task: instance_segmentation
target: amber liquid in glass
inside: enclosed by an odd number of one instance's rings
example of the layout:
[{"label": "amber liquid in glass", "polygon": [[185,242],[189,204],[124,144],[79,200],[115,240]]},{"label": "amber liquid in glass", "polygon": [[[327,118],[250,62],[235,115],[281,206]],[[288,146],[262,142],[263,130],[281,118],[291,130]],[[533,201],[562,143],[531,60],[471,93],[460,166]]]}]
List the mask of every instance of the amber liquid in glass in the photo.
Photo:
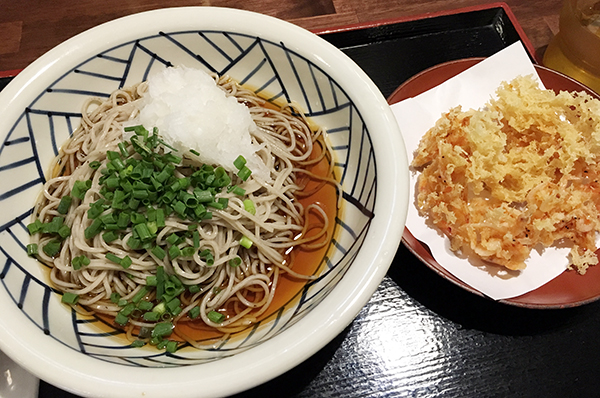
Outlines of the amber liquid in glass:
[{"label": "amber liquid in glass", "polygon": [[551,42],[544,55],[543,64],[548,67],[563,73],[577,80],[600,94],[600,0],[565,0],[560,15],[560,31]]}]

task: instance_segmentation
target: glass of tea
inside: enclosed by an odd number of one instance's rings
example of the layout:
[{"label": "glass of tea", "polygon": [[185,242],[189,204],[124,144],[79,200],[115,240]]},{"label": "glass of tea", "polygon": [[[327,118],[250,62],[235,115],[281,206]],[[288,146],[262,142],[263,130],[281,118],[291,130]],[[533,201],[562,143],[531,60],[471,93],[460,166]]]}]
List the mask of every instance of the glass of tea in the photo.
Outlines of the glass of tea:
[{"label": "glass of tea", "polygon": [[600,0],[564,0],[559,23],[559,32],[553,39],[546,50],[543,60],[543,65],[572,77],[600,94]]}]

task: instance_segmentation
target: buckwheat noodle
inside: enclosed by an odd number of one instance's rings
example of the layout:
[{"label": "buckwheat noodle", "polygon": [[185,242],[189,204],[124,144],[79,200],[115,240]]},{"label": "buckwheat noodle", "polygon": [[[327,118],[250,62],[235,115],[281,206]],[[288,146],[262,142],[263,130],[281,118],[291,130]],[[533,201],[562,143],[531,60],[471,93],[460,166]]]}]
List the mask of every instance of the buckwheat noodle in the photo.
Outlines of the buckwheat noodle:
[{"label": "buckwheat noodle", "polygon": [[[83,232],[93,222],[86,216],[91,204],[100,198],[100,171],[107,165],[107,151],[118,151],[118,144],[123,141],[123,123],[135,118],[139,111],[136,103],[148,89],[146,83],[115,91],[107,100],[92,98],[84,102],[81,124],[62,148],[33,216],[45,223],[59,214],[57,210],[62,196],[70,194],[76,181],[92,180],[92,184],[82,200],[74,199],[64,223],[71,228],[71,235],[64,240],[61,250],[56,256],[49,256],[40,249],[39,260],[51,266],[50,281],[61,291],[79,294],[79,304],[90,312],[115,316],[122,308],[109,299],[114,291],[129,301],[146,283],[148,276],[156,275],[157,266],[163,266],[167,275],[176,275],[184,285],[198,285],[202,288],[197,293],[183,292],[180,296],[182,310],[173,321],[183,320],[192,308],[199,306],[201,319],[207,325],[227,334],[240,330],[256,321],[269,308],[282,273],[308,280],[313,276],[297,274],[293,269],[294,247],[302,246],[308,249],[319,249],[330,241],[327,231],[330,221],[322,208],[316,203],[304,207],[297,198],[311,194],[318,186],[310,191],[303,189],[307,179],[318,180],[320,185],[333,183],[331,151],[320,129],[312,131],[302,114],[291,103],[278,110],[229,78],[214,76],[219,87],[248,107],[258,128],[252,134],[252,139],[262,147],[257,153],[271,171],[272,182],[250,177],[243,185],[247,197],[254,202],[256,210],[254,216],[245,210],[241,197],[224,191],[218,196],[229,198],[228,206],[222,210],[214,210],[212,219],[196,223],[181,219],[174,213],[166,218],[164,228],[157,234],[157,244],[165,244],[166,237],[173,233],[183,233],[195,227],[200,237],[200,247],[192,257],[158,258],[149,250],[132,250],[127,243],[133,228],[128,227],[123,236],[107,244],[99,234],[86,240]],[[326,157],[330,166],[328,177],[316,177],[309,168]],[[186,153],[174,175],[181,177],[187,175],[186,167],[195,164],[193,155]],[[129,256],[133,262],[127,269],[106,259],[107,252],[120,257]],[[217,324],[207,316],[211,310],[227,309],[227,318]],[[73,258],[85,254],[90,260],[89,264],[77,270],[71,265]],[[136,327],[152,326],[153,322],[132,318],[129,333]],[[198,253],[208,248],[214,255],[214,264],[209,265]],[[41,247],[52,238],[44,234],[35,234],[32,239]],[[248,237],[254,243],[249,250],[239,244],[242,236]],[[308,225],[308,213],[315,213],[318,225]],[[237,256],[242,260],[239,266],[230,266],[229,261]],[[311,156],[315,146],[320,146],[319,157]],[[152,302],[155,293],[151,290],[145,299]],[[88,167],[92,161],[102,165],[96,169]],[[179,336],[196,346],[187,336]]]}]

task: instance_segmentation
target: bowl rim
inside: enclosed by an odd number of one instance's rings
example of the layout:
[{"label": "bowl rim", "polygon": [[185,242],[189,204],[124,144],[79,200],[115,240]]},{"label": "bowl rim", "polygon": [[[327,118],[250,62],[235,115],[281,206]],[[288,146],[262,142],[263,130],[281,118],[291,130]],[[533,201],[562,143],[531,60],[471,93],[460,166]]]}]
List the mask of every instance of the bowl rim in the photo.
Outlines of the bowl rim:
[{"label": "bowl rim", "polygon": [[[354,319],[376,290],[391,264],[401,240],[408,206],[408,164],[401,134],[390,108],[380,91],[366,74],[348,57],[332,45],[309,31],[279,19],[254,12],[227,8],[202,6],[165,8],[130,15],[96,26],[56,46],[26,68],[0,93],[1,115],[23,110],[42,83],[100,52],[136,38],[144,37],[163,29],[183,31],[190,27],[196,29],[230,29],[236,23],[255,36],[285,43],[286,47],[301,54],[324,70],[333,80],[362,81],[346,88],[349,97],[362,102],[356,104],[366,125],[382,126],[384,134],[372,134],[373,149],[377,154],[376,171],[378,179],[394,183],[377,183],[374,216],[364,242],[354,261],[365,266],[350,267],[339,283],[322,302],[294,325],[278,335],[244,352],[211,363],[172,368],[147,368],[125,367],[86,356],[54,340],[49,344],[35,347],[27,343],[44,333],[27,319],[19,333],[12,332],[9,320],[26,318],[18,307],[11,304],[0,321],[0,349],[34,375],[65,390],[84,396],[132,396],[158,397],[173,394],[175,388],[179,397],[228,395],[248,389],[272,379],[297,365],[315,353],[332,340]],[[238,380],[232,381],[226,369],[236,369]],[[201,374],[212,382],[200,385],[197,377]],[[310,43],[311,53],[304,51],[306,43]],[[0,297],[8,297],[6,291],[0,290]],[[0,132],[6,130],[0,122]],[[125,32],[118,28],[127,25]]]}]

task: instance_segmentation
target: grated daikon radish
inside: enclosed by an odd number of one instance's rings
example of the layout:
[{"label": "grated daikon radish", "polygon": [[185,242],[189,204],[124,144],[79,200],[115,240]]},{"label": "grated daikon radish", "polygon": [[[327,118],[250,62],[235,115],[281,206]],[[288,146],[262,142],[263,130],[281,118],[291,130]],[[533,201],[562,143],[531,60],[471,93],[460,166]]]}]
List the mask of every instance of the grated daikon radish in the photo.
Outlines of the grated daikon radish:
[{"label": "grated daikon radish", "polygon": [[149,129],[157,127],[161,136],[166,143],[184,153],[192,149],[199,153],[198,160],[203,163],[222,166],[228,171],[237,172],[233,162],[240,154],[246,158],[248,167],[252,170],[254,176],[268,181],[270,174],[268,168],[256,153],[260,146],[252,140],[251,131],[257,128],[246,106],[237,102],[235,97],[226,95],[217,85],[213,78],[202,70],[179,66],[166,69],[148,78],[148,91],[141,102],[140,113],[136,121]]}]

